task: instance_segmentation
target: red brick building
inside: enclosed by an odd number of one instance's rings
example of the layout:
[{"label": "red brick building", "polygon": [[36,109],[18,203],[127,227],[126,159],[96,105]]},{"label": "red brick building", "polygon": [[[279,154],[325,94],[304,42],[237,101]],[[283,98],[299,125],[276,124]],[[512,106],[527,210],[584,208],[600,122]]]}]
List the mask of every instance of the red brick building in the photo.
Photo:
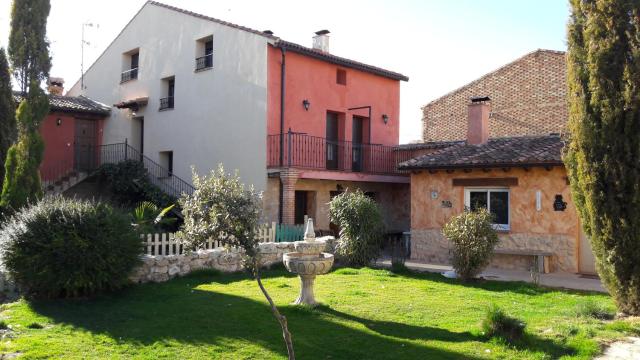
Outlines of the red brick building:
[{"label": "red brick building", "polygon": [[490,138],[512,136],[537,135],[547,135],[551,133],[564,133],[568,114],[566,102],[566,64],[564,51],[536,50],[477,79],[430,102],[423,107],[423,141],[440,141],[465,140],[467,133],[467,105],[470,98],[477,96],[488,96],[491,100],[491,120],[489,126],[489,134]]}]

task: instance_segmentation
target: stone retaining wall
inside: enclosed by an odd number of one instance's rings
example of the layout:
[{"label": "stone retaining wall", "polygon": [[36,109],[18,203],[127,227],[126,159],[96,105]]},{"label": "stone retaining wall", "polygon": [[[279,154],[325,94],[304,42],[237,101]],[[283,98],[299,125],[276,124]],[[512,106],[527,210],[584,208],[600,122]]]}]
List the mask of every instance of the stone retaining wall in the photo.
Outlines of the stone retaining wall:
[{"label": "stone retaining wall", "polygon": [[[558,271],[574,273],[578,271],[577,262],[577,256],[575,248],[575,239],[567,235],[551,234],[509,233],[507,234],[499,234],[500,241],[496,248],[514,250],[535,250],[551,252],[551,271]],[[442,234],[441,229],[411,230],[411,259],[438,264],[451,264],[451,244]],[[494,268],[512,270],[529,270],[533,262],[532,256],[495,254],[489,266]]]},{"label": "stone retaining wall", "polygon": [[[187,254],[162,256],[142,255],[142,265],[135,269],[129,278],[133,283],[163,282],[175,277],[185,275],[195,270],[208,269],[215,269],[224,272],[235,272],[243,269],[242,258],[242,252],[237,249],[216,248],[208,250],[200,250]],[[294,252],[294,242],[282,242],[280,243],[260,243],[259,246],[261,266],[266,267],[282,262],[283,253]],[[331,235],[315,240],[326,243],[327,251],[332,252],[334,239]]]}]

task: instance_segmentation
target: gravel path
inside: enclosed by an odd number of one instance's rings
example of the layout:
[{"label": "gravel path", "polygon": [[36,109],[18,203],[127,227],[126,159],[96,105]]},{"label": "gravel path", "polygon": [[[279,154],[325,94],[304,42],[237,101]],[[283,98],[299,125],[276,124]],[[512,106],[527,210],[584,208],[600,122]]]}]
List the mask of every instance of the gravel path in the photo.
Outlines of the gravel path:
[{"label": "gravel path", "polygon": [[626,341],[622,341],[613,343],[605,350],[604,354],[595,360],[635,360],[640,359],[640,338],[636,337],[629,337]]}]

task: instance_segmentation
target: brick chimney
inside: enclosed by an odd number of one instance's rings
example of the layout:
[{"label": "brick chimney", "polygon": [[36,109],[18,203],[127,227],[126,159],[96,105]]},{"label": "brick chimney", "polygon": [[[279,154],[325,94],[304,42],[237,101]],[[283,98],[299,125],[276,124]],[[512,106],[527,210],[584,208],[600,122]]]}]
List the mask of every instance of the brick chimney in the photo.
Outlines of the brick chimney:
[{"label": "brick chimney", "polygon": [[324,53],[329,53],[329,30],[321,30],[314,33],[316,34],[313,38],[313,49],[318,50]]},{"label": "brick chimney", "polygon": [[64,80],[63,78],[55,77],[50,77],[47,81],[47,87],[49,94],[62,96],[64,91]]},{"label": "brick chimney", "polygon": [[471,102],[468,106],[468,116],[467,139],[467,143],[471,145],[480,145],[486,143],[489,138],[489,120],[491,109],[490,97],[475,97],[471,98]]}]

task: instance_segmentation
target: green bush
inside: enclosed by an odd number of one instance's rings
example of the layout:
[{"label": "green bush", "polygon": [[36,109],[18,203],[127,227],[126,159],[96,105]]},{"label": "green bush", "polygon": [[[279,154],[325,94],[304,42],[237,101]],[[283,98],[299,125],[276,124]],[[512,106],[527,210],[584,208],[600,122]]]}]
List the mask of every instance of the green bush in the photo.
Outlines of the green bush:
[{"label": "green bush", "polygon": [[385,232],[381,211],[378,205],[361,191],[347,192],[333,198],[330,203],[330,215],[331,221],[339,226],[340,232],[336,247],[336,253],[348,263],[353,266],[367,266],[379,256],[381,243]]},{"label": "green bush", "polygon": [[128,282],[128,275],[139,262],[142,249],[141,241],[131,225],[129,216],[114,209],[108,205],[98,202],[74,200],[57,196],[47,198],[16,213],[0,229],[1,258],[4,267],[20,286],[30,295],[44,298],[87,296],[100,292],[120,288]]},{"label": "green bush", "polygon": [[163,208],[176,202],[176,199],[168,195],[156,186],[150,182],[148,172],[140,161],[132,160],[126,160],[115,164],[105,164],[100,167],[96,174],[98,180],[108,186],[117,201],[123,205],[128,206],[132,206],[144,201],[149,201]]},{"label": "green bush", "polygon": [[482,330],[487,337],[498,337],[510,342],[517,341],[523,337],[526,324],[522,321],[516,318],[508,316],[504,311],[495,305],[489,307],[482,323]]},{"label": "green bush", "polygon": [[612,320],[615,316],[615,312],[611,309],[603,304],[598,303],[594,301],[585,301],[577,304],[575,311],[577,317],[586,317],[593,318],[601,320]]},{"label": "green bush", "polygon": [[499,242],[497,234],[492,225],[492,220],[493,216],[485,209],[480,209],[476,211],[467,211],[450,219],[443,229],[444,236],[453,243],[452,254],[452,264],[458,277],[466,281],[475,278],[488,264],[493,254],[494,247]]}]

